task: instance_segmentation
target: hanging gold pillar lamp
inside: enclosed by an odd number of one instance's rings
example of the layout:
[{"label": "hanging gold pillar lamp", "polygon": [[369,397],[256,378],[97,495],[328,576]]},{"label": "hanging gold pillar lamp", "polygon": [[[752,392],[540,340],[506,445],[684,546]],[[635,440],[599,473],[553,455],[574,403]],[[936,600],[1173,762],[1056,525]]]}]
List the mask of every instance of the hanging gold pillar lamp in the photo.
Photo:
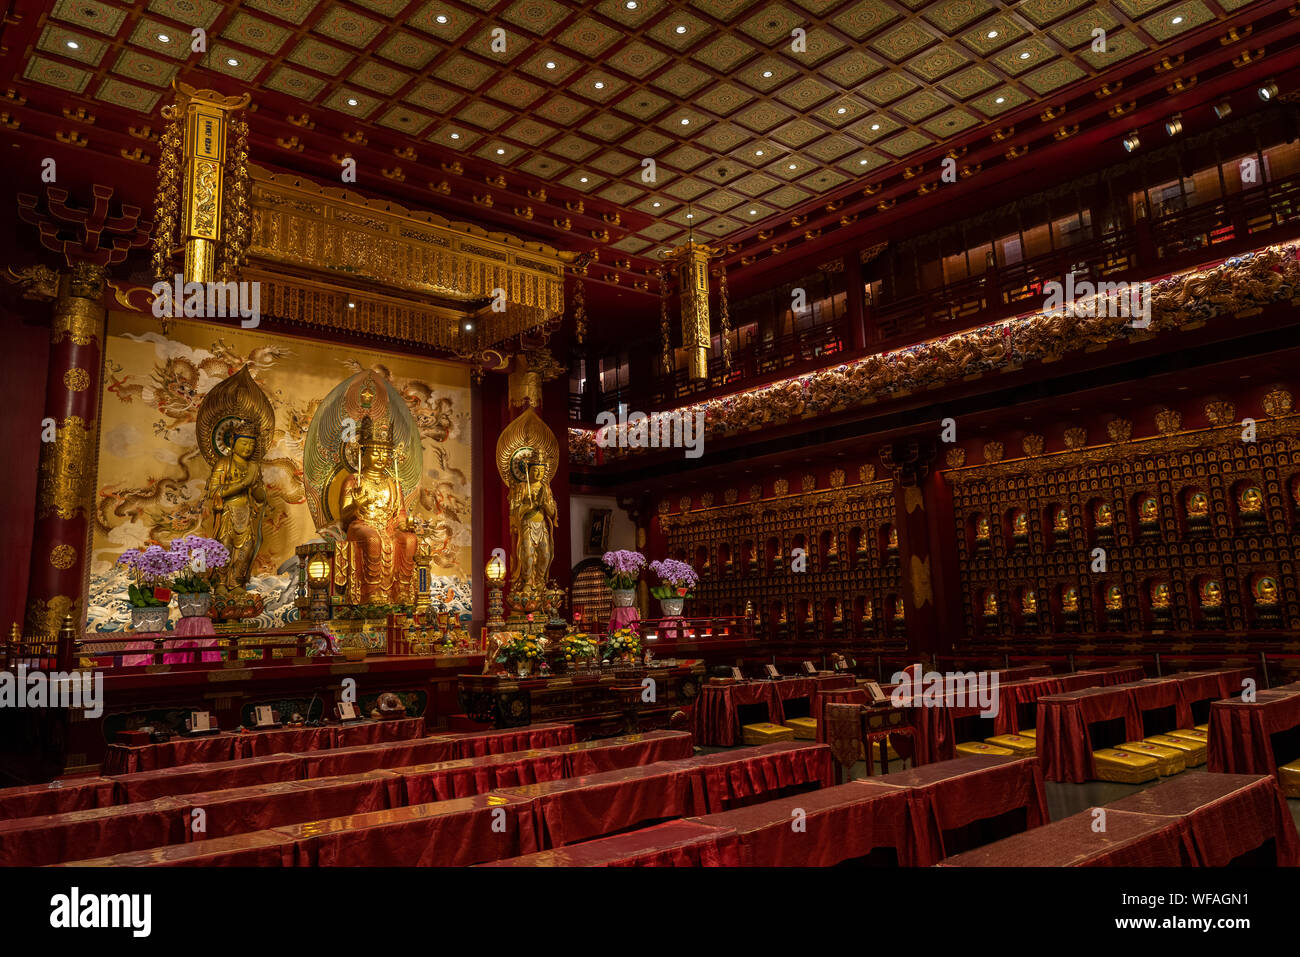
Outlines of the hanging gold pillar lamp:
[{"label": "hanging gold pillar lamp", "polygon": [[708,378],[708,356],[711,345],[711,328],[709,298],[709,261],[720,255],[720,251],[701,243],[691,240],[673,249],[662,258],[677,271],[683,347],[687,354],[689,378],[693,380]]}]

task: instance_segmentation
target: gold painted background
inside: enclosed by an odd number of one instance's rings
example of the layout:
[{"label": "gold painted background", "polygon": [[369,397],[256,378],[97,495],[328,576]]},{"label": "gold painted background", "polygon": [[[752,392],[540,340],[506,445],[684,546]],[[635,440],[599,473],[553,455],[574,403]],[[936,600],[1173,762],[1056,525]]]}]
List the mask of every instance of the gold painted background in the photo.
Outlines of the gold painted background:
[{"label": "gold painted background", "polygon": [[452,609],[470,611],[472,453],[471,455],[469,370],[454,364],[240,329],[236,322],[223,325],[174,320],[163,335],[157,318],[115,311],[108,318],[88,620],[88,630],[119,631],[129,622],[125,574],[114,567],[124,549],[152,543],[168,545],[173,538],[200,531],[202,493],[210,470],[195,446],[195,419],[201,398],[217,383],[247,364],[275,410],[275,437],[262,465],[270,500],[250,587],[262,594],[268,608],[259,625],[270,626],[292,619],[294,547],[317,537],[303,490],[303,443],[318,403],[341,381],[362,369],[373,369],[388,378],[407,401],[423,435],[424,475],[412,515],[443,525],[434,541],[445,542],[434,561],[435,592],[449,593]]}]

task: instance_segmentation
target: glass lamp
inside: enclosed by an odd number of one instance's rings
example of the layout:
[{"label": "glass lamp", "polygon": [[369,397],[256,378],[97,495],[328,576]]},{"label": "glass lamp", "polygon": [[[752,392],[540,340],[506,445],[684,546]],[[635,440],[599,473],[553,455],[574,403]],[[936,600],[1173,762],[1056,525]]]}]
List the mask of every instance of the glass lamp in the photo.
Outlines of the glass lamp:
[{"label": "glass lamp", "polygon": [[485,576],[488,582],[489,592],[489,601],[488,616],[486,624],[489,629],[504,628],[502,588],[506,575],[505,563],[499,555],[494,555],[487,563],[485,569]]}]

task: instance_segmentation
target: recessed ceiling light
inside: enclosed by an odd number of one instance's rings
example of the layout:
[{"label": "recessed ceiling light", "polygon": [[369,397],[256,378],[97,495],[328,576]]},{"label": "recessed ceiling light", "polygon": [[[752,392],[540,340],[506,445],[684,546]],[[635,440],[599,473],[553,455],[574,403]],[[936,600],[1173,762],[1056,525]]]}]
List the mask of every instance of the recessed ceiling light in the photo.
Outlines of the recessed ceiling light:
[{"label": "recessed ceiling light", "polygon": [[879,123],[875,123],[869,128],[873,131],[877,131],[881,128]]},{"label": "recessed ceiling light", "polygon": [[226,61],[229,66],[236,67],[240,65],[238,59],[231,57]]},{"label": "recessed ceiling light", "polygon": [[682,118],[680,122],[682,126],[686,126],[690,124],[690,120],[687,118]]},{"label": "recessed ceiling light", "polygon": [[1029,51],[1024,51],[1019,54],[1019,59],[1024,60],[1030,58],[1031,55]]},{"label": "recessed ceiling light", "polygon": [[688,213],[686,217],[688,219],[692,219],[694,218],[694,214],[692,213]]},{"label": "recessed ceiling light", "polygon": [[661,205],[661,203],[657,201],[651,205],[655,208],[659,208]]},{"label": "recessed ceiling light", "polygon": [[596,81],[594,84],[595,89],[600,90],[604,88],[605,84],[600,81]]},{"label": "recessed ceiling light", "polygon": [[675,28],[675,32],[678,34],[685,34],[687,31],[687,27],[684,25],[677,25]]},{"label": "recessed ceiling light", "polygon": [[839,107],[837,110],[837,115],[844,115],[848,110],[844,107]]},{"label": "recessed ceiling light", "polygon": [[459,139],[461,134],[457,133],[454,132],[450,134],[450,138],[454,140]]},{"label": "recessed ceiling light", "polygon": [[588,178],[586,177],[580,177],[580,182],[584,184],[588,182]]},{"label": "recessed ceiling light", "polygon": [[754,215],[758,214],[756,209],[752,209],[750,210],[749,211],[749,215]]},{"label": "recessed ceiling light", "polygon": [[545,66],[548,70],[552,70],[556,69],[557,64],[553,61],[546,61]]},{"label": "recessed ceiling light", "polygon": [[75,50],[80,48],[77,42],[69,40],[66,44],[68,48]]},{"label": "recessed ceiling light", "polygon": [[795,170],[797,167],[797,165],[792,163],[788,165],[788,169],[791,170]]},{"label": "recessed ceiling light", "polygon": [[355,308],[355,303],[353,302],[348,302],[348,308]]},{"label": "recessed ceiling light", "polygon": [[1174,25],[1178,25],[1182,23],[1184,18],[1181,16],[1175,16],[1171,22]]},{"label": "recessed ceiling light", "polygon": [[636,0],[627,0],[625,5],[627,10],[635,10],[638,5]]},{"label": "recessed ceiling light", "polygon": [[161,34],[156,35],[158,40],[163,43],[169,43],[171,39],[169,35],[159,33]]},{"label": "recessed ceiling light", "polygon": [[999,105],[1005,103],[1005,97],[996,97],[995,103]]},{"label": "recessed ceiling light", "polygon": [[868,164],[868,160],[866,159],[862,159],[859,161],[859,165],[866,165]]},{"label": "recessed ceiling light", "polygon": [[756,157],[760,157],[764,155],[764,151],[760,149],[755,151],[755,155]]},{"label": "recessed ceiling light", "polygon": [[997,30],[991,30],[986,34],[986,38],[991,39],[995,39],[999,34]]},{"label": "recessed ceiling light", "polygon": [[504,148],[498,148],[496,151],[497,155],[504,155],[506,151],[505,150]]},{"label": "recessed ceiling light", "polygon": [[444,15],[439,14],[435,19],[440,24],[445,24],[448,22],[448,18]]},{"label": "recessed ceiling light", "polygon": [[347,105],[354,107],[358,105],[358,101],[354,98],[347,98]]},{"label": "recessed ceiling light", "polygon": [[769,70],[763,72],[762,76],[765,78],[769,78],[773,76],[773,72]]}]

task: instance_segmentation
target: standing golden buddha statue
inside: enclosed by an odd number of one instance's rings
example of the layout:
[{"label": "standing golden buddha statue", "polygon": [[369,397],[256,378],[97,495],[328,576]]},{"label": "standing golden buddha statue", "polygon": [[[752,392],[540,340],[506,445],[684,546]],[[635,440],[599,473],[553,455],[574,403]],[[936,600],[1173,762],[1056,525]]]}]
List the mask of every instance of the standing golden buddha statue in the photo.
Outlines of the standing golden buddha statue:
[{"label": "standing golden buddha statue", "polygon": [[501,432],[496,449],[498,470],[506,487],[513,558],[510,573],[510,586],[506,601],[514,616],[523,617],[540,611],[555,616],[563,594],[550,586],[549,573],[554,556],[554,533],[558,524],[558,508],[549,484],[558,467],[559,445],[554,433],[530,407],[526,409]]}]

